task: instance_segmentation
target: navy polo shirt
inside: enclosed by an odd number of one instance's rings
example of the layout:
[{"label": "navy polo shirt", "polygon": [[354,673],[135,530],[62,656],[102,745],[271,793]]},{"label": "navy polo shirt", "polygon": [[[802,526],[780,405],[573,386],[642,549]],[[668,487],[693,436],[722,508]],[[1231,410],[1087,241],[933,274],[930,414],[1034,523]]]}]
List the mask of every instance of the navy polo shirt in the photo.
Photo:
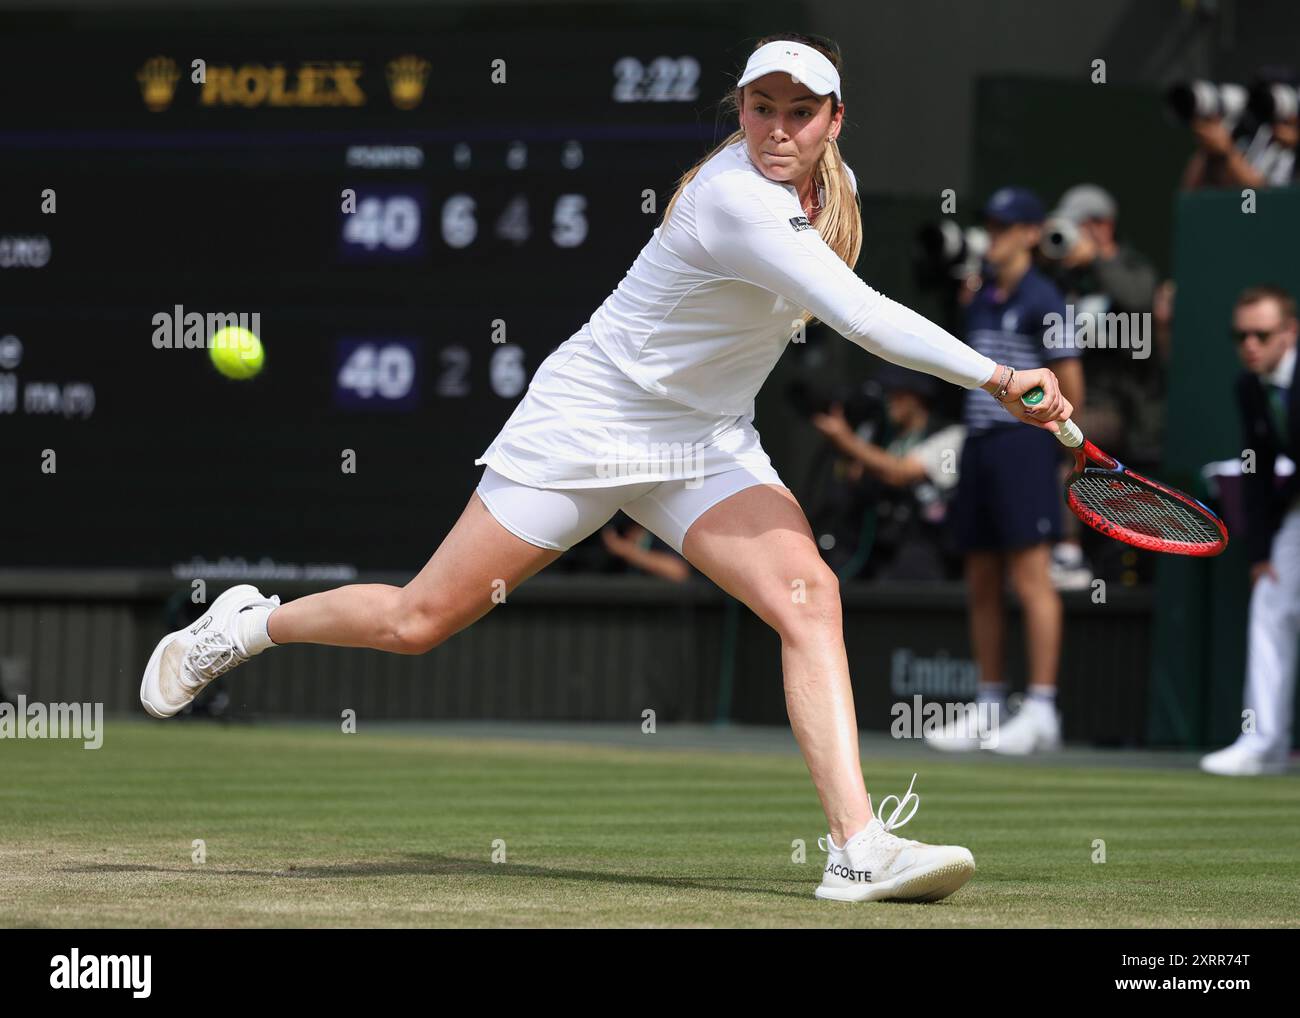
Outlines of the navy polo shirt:
[{"label": "navy polo shirt", "polygon": [[[971,347],[998,362],[1020,370],[1050,366],[1050,362],[1077,356],[1082,352],[1074,347],[1072,336],[1064,335],[1065,303],[1061,292],[1049,278],[1032,265],[1005,300],[996,300],[997,279],[988,277],[966,310],[966,341]],[[964,422],[972,434],[1019,423],[989,393],[977,388],[966,393],[963,416]]]}]

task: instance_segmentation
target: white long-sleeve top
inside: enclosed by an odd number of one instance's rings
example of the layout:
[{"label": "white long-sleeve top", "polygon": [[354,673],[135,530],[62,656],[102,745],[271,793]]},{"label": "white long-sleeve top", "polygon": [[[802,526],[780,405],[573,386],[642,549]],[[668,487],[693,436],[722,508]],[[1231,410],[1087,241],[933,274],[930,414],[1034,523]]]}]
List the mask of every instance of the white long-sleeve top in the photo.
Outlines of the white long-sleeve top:
[{"label": "white long-sleeve top", "polygon": [[[996,364],[915,313],[878,293],[856,276],[807,223],[794,187],[769,180],[751,163],[742,140],[711,158],[684,190],[666,226],[656,229],[619,285],[581,329],[552,352],[534,374],[526,394],[489,447],[476,461],[528,485],[553,488],[589,488],[715,473],[741,466],[767,471],[771,465],[753,423],[755,396],[776,364],[804,308],[854,342],[888,360],[931,373],[971,389],[988,380]],[[689,463],[665,463],[664,449],[689,452]]]},{"label": "white long-sleeve top", "polygon": [[587,328],[606,355],[644,389],[696,409],[723,415],[752,414],[754,398],[790,339],[797,319],[805,309],[845,337],[886,360],[935,375],[969,390],[988,381],[996,364],[918,314],[868,287],[834,252],[807,221],[794,186],[769,180],[751,161],[743,138],[712,157],[683,191],[666,226],[657,228],[620,284],[589,320]]}]

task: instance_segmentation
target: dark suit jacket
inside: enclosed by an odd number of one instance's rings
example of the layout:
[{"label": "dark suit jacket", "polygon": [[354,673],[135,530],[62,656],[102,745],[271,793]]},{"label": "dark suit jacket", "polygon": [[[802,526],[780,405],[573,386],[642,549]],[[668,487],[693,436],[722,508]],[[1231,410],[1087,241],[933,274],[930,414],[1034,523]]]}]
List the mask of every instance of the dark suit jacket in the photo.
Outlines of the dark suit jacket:
[{"label": "dark suit jacket", "polygon": [[1281,452],[1295,460],[1300,449],[1300,400],[1293,381],[1288,407],[1288,434],[1277,434],[1264,385],[1259,377],[1247,371],[1238,378],[1237,393],[1243,428],[1243,448],[1256,451],[1256,471],[1242,477],[1248,528],[1247,543],[1251,564],[1268,560],[1272,541],[1288,505],[1300,492],[1300,470],[1279,482],[1275,475],[1275,458]]}]

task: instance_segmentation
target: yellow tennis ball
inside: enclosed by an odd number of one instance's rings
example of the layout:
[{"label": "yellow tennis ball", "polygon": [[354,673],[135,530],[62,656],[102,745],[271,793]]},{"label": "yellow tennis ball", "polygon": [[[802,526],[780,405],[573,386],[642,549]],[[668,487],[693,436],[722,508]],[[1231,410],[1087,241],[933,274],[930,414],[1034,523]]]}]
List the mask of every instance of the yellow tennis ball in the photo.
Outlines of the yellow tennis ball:
[{"label": "yellow tennis ball", "polygon": [[242,380],[253,377],[261,371],[265,358],[264,349],[258,336],[249,330],[238,326],[229,326],[221,329],[214,333],[209,343],[209,354],[214,365],[221,374],[228,378]]}]

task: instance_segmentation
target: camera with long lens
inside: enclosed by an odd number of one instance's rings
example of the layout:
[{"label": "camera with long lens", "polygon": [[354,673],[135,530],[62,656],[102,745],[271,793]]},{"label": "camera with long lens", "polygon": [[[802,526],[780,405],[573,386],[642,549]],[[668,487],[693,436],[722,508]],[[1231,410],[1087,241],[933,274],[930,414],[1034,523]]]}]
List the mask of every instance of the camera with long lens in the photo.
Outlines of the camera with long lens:
[{"label": "camera with long lens", "polygon": [[1216,83],[1205,80],[1192,80],[1173,84],[1165,91],[1166,108],[1179,120],[1188,125],[1195,119],[1222,119],[1229,129],[1234,128],[1248,109],[1250,94],[1244,86],[1234,83]]},{"label": "camera with long lens", "polygon": [[1300,93],[1295,86],[1279,82],[1262,81],[1255,84],[1250,90],[1246,108],[1260,124],[1269,124],[1296,119],[1300,114]]},{"label": "camera with long lens", "polygon": [[913,264],[918,284],[924,288],[942,287],[956,283],[980,271],[983,258],[989,247],[988,233],[981,227],[962,227],[950,218],[923,225],[916,235],[913,254]]},{"label": "camera with long lens", "polygon": [[1230,129],[1234,128],[1248,115],[1257,124],[1263,125],[1294,119],[1300,116],[1300,91],[1291,81],[1279,80],[1263,70],[1261,77],[1248,88],[1237,83],[1215,83],[1205,80],[1193,80],[1174,83],[1165,92],[1166,108],[1181,122],[1188,125],[1196,118],[1221,118]]},{"label": "camera with long lens", "polygon": [[1062,260],[1073,250],[1079,239],[1080,233],[1078,224],[1069,218],[1055,216],[1044,223],[1040,245],[1040,250],[1044,257],[1054,261]]}]

